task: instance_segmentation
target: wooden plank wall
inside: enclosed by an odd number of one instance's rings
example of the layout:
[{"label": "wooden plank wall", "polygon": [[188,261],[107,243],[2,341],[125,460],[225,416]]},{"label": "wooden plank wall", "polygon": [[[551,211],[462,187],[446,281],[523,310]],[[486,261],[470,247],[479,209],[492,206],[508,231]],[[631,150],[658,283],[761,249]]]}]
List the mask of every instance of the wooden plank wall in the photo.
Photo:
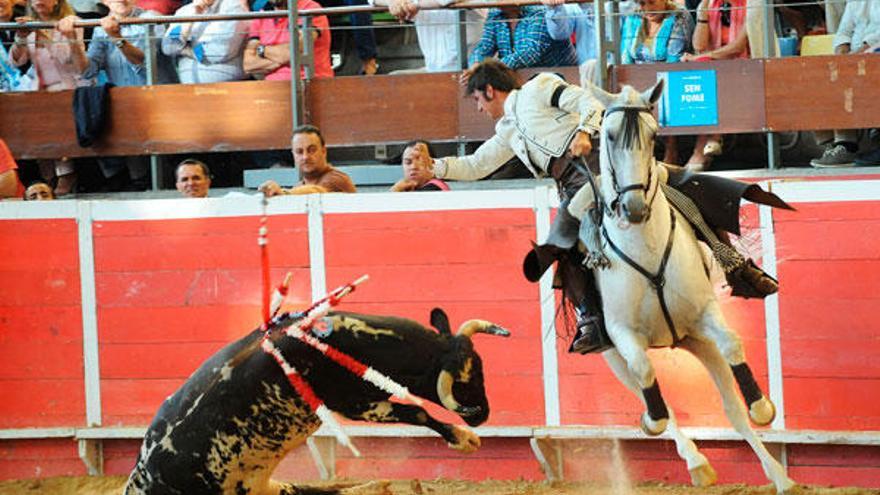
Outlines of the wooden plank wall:
[{"label": "wooden plank wall", "polygon": [[85,424],[85,400],[83,370],[83,343],[77,222],[73,219],[47,220],[0,220],[0,386],[5,399],[0,402],[0,428],[49,427],[62,425]]},{"label": "wooden plank wall", "polygon": [[[100,341],[100,366],[104,424],[127,425],[147,425],[162,401],[182,384],[206,357],[257,327],[260,322],[260,287],[259,250],[255,237],[259,219],[244,217],[149,221],[103,221],[94,223],[96,287]],[[292,271],[296,282],[291,291],[292,300],[304,303],[310,300],[310,282],[306,214],[272,217],[272,276],[274,281],[282,280],[286,271]]]},{"label": "wooden plank wall", "polygon": [[231,83],[142,87],[118,87],[110,90],[111,102],[107,133],[100,142],[89,148],[82,148],[77,143],[72,110],[72,91],[49,93],[0,93],[0,134],[18,159],[130,155],[244,150],[249,149],[280,149],[289,147],[290,119],[289,84],[281,81],[244,81]]},{"label": "wooden plank wall", "polygon": [[[71,106],[72,92],[0,94],[0,133],[18,158],[44,158],[276,149],[288,148],[291,127],[289,83],[278,81],[249,81],[232,83],[113,88],[109,132],[94,148],[80,148],[76,143]],[[667,134],[725,133],[874,127],[880,123],[880,85],[874,83],[880,70],[880,60],[868,54],[834,57],[816,57],[621,66],[613,70],[615,84],[630,84],[643,90],[656,82],[656,72],[715,68],[718,74],[719,126],[666,129]],[[492,135],[494,125],[487,116],[478,114],[472,101],[463,95],[455,73],[371,77],[345,77],[313,80],[306,86],[306,120],[321,126],[331,147],[398,142],[421,138],[438,141],[483,140]],[[579,80],[575,67],[550,69],[564,73],[571,82]],[[524,78],[539,69],[523,71]]]},{"label": "wooden plank wall", "polygon": [[860,55],[796,57],[765,60],[765,108],[768,129],[779,131],[862,128],[877,127],[880,122],[880,73],[880,61],[875,55]]}]

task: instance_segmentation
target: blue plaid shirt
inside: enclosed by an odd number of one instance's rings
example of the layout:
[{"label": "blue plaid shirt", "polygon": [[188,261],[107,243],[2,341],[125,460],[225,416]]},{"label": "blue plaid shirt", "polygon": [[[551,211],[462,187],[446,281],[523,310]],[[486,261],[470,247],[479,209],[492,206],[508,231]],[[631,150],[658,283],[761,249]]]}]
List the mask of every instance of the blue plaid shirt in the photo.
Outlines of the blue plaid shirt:
[{"label": "blue plaid shirt", "polygon": [[577,60],[574,48],[569,40],[556,41],[550,37],[545,20],[545,6],[523,6],[521,10],[521,14],[512,36],[507,19],[499,8],[490,9],[481,38],[470,55],[469,61],[471,65],[489,57],[497,56],[501,62],[514,69],[528,67],[547,67],[576,64]]}]

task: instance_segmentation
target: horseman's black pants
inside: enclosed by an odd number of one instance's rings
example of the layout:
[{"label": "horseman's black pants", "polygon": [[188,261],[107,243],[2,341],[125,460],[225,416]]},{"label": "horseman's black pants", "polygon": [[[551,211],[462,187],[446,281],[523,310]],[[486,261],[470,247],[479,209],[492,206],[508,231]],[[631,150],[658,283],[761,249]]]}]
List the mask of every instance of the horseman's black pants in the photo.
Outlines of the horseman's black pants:
[{"label": "horseman's black pants", "polygon": [[556,274],[554,280],[554,288],[562,290],[564,297],[570,301],[582,315],[595,316],[601,317],[602,313],[601,297],[592,270],[586,269],[582,264],[584,257],[575,247],[564,252],[559,256]]}]

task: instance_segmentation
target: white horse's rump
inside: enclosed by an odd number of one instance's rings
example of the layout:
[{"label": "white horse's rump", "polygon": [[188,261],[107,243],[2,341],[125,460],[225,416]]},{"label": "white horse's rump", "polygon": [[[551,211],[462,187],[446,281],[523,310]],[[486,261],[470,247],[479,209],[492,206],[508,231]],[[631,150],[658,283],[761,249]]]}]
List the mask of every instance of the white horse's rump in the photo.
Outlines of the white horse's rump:
[{"label": "white horse's rump", "polygon": [[[607,108],[601,135],[600,159],[602,178],[599,189],[605,201],[603,220],[605,251],[611,266],[594,270],[601,291],[607,332],[616,347],[602,354],[619,380],[641,398],[647,409],[642,416],[642,429],[653,436],[669,429],[680,455],[687,463],[694,485],[714,484],[716,476],[708,461],[678,428],[674,415],[664,402],[646,351],[649,347],[680,346],[695,355],[708,370],[721,394],[725,413],[734,427],[750,445],[759,458],[765,473],[781,494],[795,484],[762,444],[749,424],[748,418],[760,425],[770,424],[775,414],[774,407],[756,384],[748,367],[740,338],[726,323],[704,267],[703,251],[689,222],[672,208],[660,189],[666,178],[665,169],[654,162],[653,141],[658,126],[649,110],[663,89],[660,83],[642,95],[627,85],[619,95],[594,90]],[[736,384],[748,402],[748,411],[739,397]]]}]

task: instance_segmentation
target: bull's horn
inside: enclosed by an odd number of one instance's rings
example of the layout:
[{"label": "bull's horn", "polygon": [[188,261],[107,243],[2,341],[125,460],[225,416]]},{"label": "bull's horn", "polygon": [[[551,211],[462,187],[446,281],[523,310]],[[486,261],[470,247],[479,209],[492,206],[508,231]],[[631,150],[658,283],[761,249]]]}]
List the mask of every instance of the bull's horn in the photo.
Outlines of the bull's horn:
[{"label": "bull's horn", "polygon": [[460,406],[453,396],[452,389],[454,379],[451,373],[441,369],[437,383],[437,389],[438,395],[443,406],[449,410],[454,412],[462,416],[470,416],[478,413],[481,409],[479,406],[469,407]]},{"label": "bull's horn", "polygon": [[460,327],[456,334],[456,335],[465,336],[470,338],[474,333],[484,333],[506,337],[510,336],[510,332],[507,330],[490,322],[483,320],[474,319],[464,322]]}]

